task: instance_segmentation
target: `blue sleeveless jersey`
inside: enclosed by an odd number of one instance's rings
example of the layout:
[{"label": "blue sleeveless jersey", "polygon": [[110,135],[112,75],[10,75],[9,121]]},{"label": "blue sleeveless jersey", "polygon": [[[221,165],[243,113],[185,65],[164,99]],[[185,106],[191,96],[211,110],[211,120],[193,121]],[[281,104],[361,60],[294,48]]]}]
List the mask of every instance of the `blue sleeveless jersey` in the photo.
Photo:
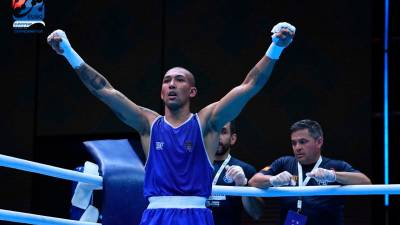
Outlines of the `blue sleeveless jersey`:
[{"label": "blue sleeveless jersey", "polygon": [[213,168],[208,158],[204,144],[198,116],[192,114],[188,120],[177,128],[172,127],[166,120],[164,116],[156,119],[151,128],[151,134],[149,154],[145,168],[144,195],[147,198],[153,196],[200,196],[208,198],[211,193]]}]

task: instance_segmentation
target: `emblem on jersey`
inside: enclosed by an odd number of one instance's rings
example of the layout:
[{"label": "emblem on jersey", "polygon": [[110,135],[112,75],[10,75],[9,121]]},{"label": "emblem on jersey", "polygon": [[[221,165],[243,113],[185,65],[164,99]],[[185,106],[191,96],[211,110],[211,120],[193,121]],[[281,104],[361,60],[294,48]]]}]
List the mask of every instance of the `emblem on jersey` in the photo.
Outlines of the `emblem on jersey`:
[{"label": "emblem on jersey", "polygon": [[163,150],[164,142],[155,142],[156,146],[156,150]]},{"label": "emblem on jersey", "polygon": [[186,151],[191,152],[192,152],[192,142],[190,141],[185,141],[184,146],[186,150]]}]

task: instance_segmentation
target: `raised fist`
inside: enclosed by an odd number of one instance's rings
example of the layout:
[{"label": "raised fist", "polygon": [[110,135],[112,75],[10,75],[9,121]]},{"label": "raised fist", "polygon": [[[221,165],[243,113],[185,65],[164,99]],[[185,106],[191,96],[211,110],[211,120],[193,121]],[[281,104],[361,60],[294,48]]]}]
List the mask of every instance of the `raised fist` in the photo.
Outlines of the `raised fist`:
[{"label": "raised fist", "polygon": [[65,51],[71,48],[71,46],[66,35],[64,31],[60,30],[55,30],[47,37],[47,41],[50,46],[55,50],[57,54],[63,55]]},{"label": "raised fist", "polygon": [[281,47],[287,47],[293,40],[293,38],[295,34],[296,28],[292,25],[286,22],[280,22],[273,27],[271,31],[273,33],[271,37],[272,37],[272,41],[277,45]]}]

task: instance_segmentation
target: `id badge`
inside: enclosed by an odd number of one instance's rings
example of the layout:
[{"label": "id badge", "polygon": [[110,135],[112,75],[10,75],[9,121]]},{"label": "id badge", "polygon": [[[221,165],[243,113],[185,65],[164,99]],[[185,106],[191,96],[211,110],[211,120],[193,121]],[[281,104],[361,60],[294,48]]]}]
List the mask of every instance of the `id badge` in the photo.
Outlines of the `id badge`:
[{"label": "id badge", "polygon": [[284,225],[305,225],[307,220],[307,217],[296,212],[291,210],[289,210],[287,214],[287,216]]}]

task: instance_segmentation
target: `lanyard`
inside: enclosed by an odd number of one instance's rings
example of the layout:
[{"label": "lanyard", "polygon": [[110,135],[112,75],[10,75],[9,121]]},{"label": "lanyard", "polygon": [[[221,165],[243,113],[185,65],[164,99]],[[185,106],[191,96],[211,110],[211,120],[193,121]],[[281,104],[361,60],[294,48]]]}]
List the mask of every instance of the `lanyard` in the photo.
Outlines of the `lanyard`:
[{"label": "lanyard", "polygon": [[230,154],[229,153],[227,157],[224,161],[217,172],[213,180],[212,184],[215,185],[216,185],[217,181],[218,181],[219,177],[221,174],[223,170],[226,166],[230,160],[231,158]]},{"label": "lanyard", "polygon": [[[298,169],[298,185],[301,186],[307,186],[308,183],[310,179],[310,177],[307,177],[303,182],[303,172],[301,164],[298,161],[297,165]],[[322,157],[320,156],[318,160],[314,166],[312,170],[314,170],[318,168],[322,162]],[[302,202],[301,197],[297,202],[297,206],[298,212],[300,212],[302,207]]]}]

